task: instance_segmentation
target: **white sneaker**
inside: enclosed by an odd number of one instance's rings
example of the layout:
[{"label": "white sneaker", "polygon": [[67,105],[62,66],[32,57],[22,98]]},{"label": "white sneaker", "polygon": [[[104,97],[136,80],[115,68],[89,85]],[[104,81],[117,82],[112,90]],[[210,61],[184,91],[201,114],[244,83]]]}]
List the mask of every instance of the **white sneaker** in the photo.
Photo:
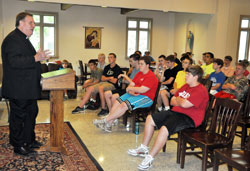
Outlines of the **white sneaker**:
[{"label": "white sneaker", "polygon": [[118,125],[118,119],[115,119],[112,124],[112,127],[114,124],[114,126]]},{"label": "white sneaker", "polygon": [[112,131],[112,125],[108,124],[110,123],[106,123],[102,124],[104,123],[100,123],[98,124],[97,124],[99,128],[101,128],[103,131],[111,133]]},{"label": "white sneaker", "polygon": [[163,110],[163,111],[167,111],[171,109],[170,108],[169,106],[165,106]]},{"label": "white sneaker", "polygon": [[162,107],[158,107],[158,112],[160,112],[164,109]]},{"label": "white sneaker", "polygon": [[93,120],[93,124],[98,128],[101,127],[99,126],[103,124],[104,126],[105,123],[105,118],[103,119],[97,119]]},{"label": "white sneaker", "polygon": [[151,166],[152,168],[152,163],[154,159],[151,155],[146,155],[145,159],[141,162],[142,163],[138,165],[138,169],[141,170],[148,170]]},{"label": "white sneaker", "polygon": [[146,157],[144,156],[148,155],[149,152],[148,147],[142,144],[137,148],[135,149],[129,149],[128,152],[129,155],[135,156]]}]

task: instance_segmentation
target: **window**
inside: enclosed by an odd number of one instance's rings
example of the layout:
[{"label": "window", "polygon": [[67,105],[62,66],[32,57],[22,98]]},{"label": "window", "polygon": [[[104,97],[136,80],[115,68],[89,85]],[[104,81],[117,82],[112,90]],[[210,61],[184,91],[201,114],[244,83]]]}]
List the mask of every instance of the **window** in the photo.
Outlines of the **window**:
[{"label": "window", "polygon": [[250,30],[250,16],[241,16],[239,39],[238,52],[238,60],[248,59],[246,60],[250,61]]},{"label": "window", "polygon": [[132,18],[127,18],[127,41],[126,56],[130,56],[132,54],[137,50],[141,51],[143,55],[145,53],[143,52],[150,50],[151,46],[151,36],[152,20],[150,19]]},{"label": "window", "polygon": [[37,12],[29,11],[32,14],[36,25],[32,36],[31,36],[30,40],[36,50],[39,50],[40,48],[44,50],[48,50],[47,49],[51,51],[51,55],[54,57],[58,56],[57,45],[58,45],[57,40],[57,22],[58,18],[56,13]]}]

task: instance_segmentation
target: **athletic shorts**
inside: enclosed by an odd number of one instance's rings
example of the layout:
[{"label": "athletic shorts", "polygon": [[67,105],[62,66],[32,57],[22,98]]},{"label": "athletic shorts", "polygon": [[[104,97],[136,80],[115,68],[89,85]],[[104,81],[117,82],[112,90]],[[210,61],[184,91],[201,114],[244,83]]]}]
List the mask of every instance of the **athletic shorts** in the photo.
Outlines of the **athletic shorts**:
[{"label": "athletic shorts", "polygon": [[99,87],[102,86],[104,87],[104,91],[110,90],[114,90],[115,88],[115,87],[112,83],[106,82],[100,82],[100,83],[93,85],[94,89],[93,93],[96,94],[99,92]]},{"label": "athletic shorts", "polygon": [[189,128],[194,128],[195,126],[194,121],[188,116],[184,114],[176,112],[169,110],[165,111],[164,111],[157,113],[151,115],[154,122],[157,128],[159,129],[163,126],[164,126],[168,129],[169,135],[169,136],[184,129]]},{"label": "athletic shorts", "polygon": [[125,93],[125,94],[118,98],[117,99],[119,103],[125,102],[128,107],[128,111],[129,110],[131,111],[136,109],[139,108],[145,108],[150,107],[153,103],[153,102],[149,97],[142,95],[134,96],[127,93]]}]

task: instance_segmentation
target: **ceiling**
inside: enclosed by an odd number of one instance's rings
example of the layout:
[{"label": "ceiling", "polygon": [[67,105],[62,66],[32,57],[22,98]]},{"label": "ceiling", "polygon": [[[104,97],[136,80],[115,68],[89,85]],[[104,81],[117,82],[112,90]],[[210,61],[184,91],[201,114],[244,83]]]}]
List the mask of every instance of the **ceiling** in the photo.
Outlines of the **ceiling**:
[{"label": "ceiling", "polygon": [[62,10],[65,10],[69,8],[73,5],[83,5],[92,6],[107,7],[111,7],[125,9],[135,9],[150,10],[154,10],[168,12],[182,12],[197,13],[214,14],[216,10],[216,6],[217,0],[187,0],[152,0],[154,1],[146,0],[26,0],[28,1],[39,2],[58,3],[62,4]]}]

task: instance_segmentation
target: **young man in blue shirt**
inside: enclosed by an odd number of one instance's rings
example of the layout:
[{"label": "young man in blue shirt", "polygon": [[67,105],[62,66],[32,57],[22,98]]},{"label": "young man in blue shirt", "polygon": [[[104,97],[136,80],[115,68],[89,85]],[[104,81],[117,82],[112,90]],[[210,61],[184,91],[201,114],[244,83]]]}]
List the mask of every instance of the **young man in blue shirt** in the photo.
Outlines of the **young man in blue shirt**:
[{"label": "young man in blue shirt", "polygon": [[224,64],[223,60],[219,59],[215,59],[213,62],[213,68],[215,71],[210,74],[209,79],[210,80],[212,81],[212,86],[210,92],[210,93],[214,95],[215,94],[221,90],[222,89],[222,85],[223,85],[226,78],[224,74],[221,70],[221,68],[222,68]]}]

